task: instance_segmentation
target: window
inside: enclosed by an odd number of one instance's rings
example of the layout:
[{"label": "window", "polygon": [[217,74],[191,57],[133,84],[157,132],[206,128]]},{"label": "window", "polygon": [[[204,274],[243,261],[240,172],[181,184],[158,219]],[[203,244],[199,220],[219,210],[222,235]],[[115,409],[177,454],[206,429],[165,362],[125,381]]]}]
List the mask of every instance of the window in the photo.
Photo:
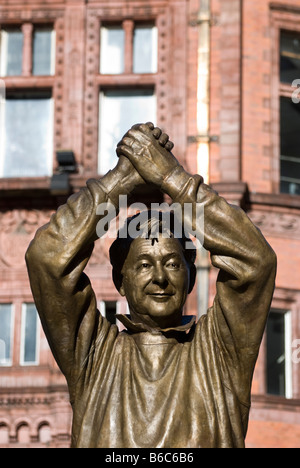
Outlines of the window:
[{"label": "window", "polygon": [[35,28],[33,36],[33,68],[32,73],[33,75],[48,76],[53,75],[55,66],[54,60],[55,40],[55,36],[54,32],[52,28]]},{"label": "window", "polygon": [[22,321],[21,344],[21,364],[26,365],[34,365],[38,364],[38,346],[39,326],[39,322],[37,312],[34,304],[24,304],[22,312]]},{"label": "window", "polygon": [[280,34],[280,192],[295,195],[300,195],[300,134],[299,130],[300,126],[300,104],[295,104],[291,98],[291,87],[294,81],[300,78],[300,34],[289,31],[281,31]]},{"label": "window", "polygon": [[[54,75],[55,43],[55,34],[52,27],[40,27],[27,23],[18,28],[5,28],[1,30],[0,41],[0,76],[4,77],[9,76],[19,76],[21,75],[28,76],[32,75],[37,76],[49,76]],[[23,53],[25,49],[29,51],[29,55]]]},{"label": "window", "polygon": [[0,325],[1,323],[0,330],[0,366],[7,366],[11,365],[12,361],[12,331],[13,327],[12,322],[13,319],[12,314],[12,304],[0,304]]},{"label": "window", "polygon": [[299,79],[300,75],[300,35],[298,34],[286,31],[281,31],[280,46],[280,82],[285,83],[291,84],[295,79]]},{"label": "window", "polygon": [[23,34],[20,28],[14,28],[10,29],[2,29],[0,35],[0,76],[17,76],[22,74],[22,66],[23,44]]},{"label": "window", "polygon": [[[155,123],[157,119],[156,92],[156,79],[158,56],[158,39],[157,28],[154,22],[144,22],[126,19],[121,23],[108,23],[102,25],[100,37],[100,73],[96,79],[100,89],[99,107],[98,170],[99,174],[104,174],[110,170],[117,164],[116,147],[122,137],[132,125],[141,122],[151,121]],[[137,87],[137,73],[139,77]]]},{"label": "window", "polygon": [[12,93],[8,92],[0,120],[1,126],[0,131],[2,137],[0,143],[0,177],[24,177],[49,176],[52,172],[53,150],[53,105],[51,92],[38,91],[30,92],[16,92]]},{"label": "window", "polygon": [[[0,177],[10,178],[17,177],[42,177],[51,176],[53,171],[54,125],[54,107],[52,97],[52,88],[54,81],[51,77],[55,70],[55,32],[52,26],[25,23],[17,27],[2,27],[0,33],[0,74],[6,87],[6,96],[0,103]],[[22,80],[10,80],[10,76],[21,76]]]},{"label": "window", "polygon": [[102,27],[101,32],[101,61],[100,70],[102,74],[120,74],[124,72],[124,65],[125,43],[125,33],[122,27],[116,26],[109,26],[107,27]]},{"label": "window", "polygon": [[100,93],[100,120],[99,136],[100,140],[99,149],[99,169],[101,174],[105,174],[117,164],[116,147],[121,138],[128,130],[131,126],[139,122],[156,121],[156,99],[153,88],[147,89],[129,89],[107,90]]},{"label": "window", "polygon": [[125,20],[122,25],[110,25],[101,27],[101,50],[100,73],[105,74],[113,74],[132,73],[140,74],[157,72],[157,29],[154,24],[136,23],[130,20]]},{"label": "window", "polygon": [[270,313],[267,325],[267,389],[267,393],[288,398],[292,398],[291,365],[291,313],[278,310],[274,310]]},{"label": "window", "polygon": [[295,103],[289,98],[285,97],[281,97],[280,102],[280,128],[281,136],[280,134],[281,146],[281,193],[287,193],[295,195],[300,195],[300,105]]},{"label": "window", "polygon": [[118,303],[115,301],[101,301],[100,306],[100,311],[103,316],[112,324],[116,324],[116,317],[115,317],[118,312]]},{"label": "window", "polygon": [[137,25],[134,30],[133,45],[133,73],[157,73],[157,28],[152,25],[141,25]]}]

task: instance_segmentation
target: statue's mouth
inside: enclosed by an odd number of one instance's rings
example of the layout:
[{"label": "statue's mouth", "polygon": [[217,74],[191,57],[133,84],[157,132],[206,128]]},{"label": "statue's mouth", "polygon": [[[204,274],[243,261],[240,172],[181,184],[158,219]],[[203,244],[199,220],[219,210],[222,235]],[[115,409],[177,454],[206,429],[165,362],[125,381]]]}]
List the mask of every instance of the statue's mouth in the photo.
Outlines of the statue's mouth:
[{"label": "statue's mouth", "polygon": [[152,294],[147,294],[155,300],[161,302],[167,301],[168,300],[175,295],[171,293],[150,293]]}]

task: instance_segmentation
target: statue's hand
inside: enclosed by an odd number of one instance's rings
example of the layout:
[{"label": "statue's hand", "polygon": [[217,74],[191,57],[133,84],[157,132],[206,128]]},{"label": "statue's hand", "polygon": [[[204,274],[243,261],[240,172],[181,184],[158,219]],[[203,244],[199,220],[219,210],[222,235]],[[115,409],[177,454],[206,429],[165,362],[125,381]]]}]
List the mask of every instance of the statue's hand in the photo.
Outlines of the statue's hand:
[{"label": "statue's hand", "polygon": [[148,183],[153,183],[161,188],[166,177],[176,169],[181,167],[178,162],[171,152],[173,148],[173,143],[169,141],[169,136],[156,127],[155,129],[152,123],[142,124],[133,126],[131,130],[125,135],[117,147],[117,154],[120,156],[125,155],[132,164],[143,179]]},{"label": "statue's hand", "polygon": [[128,192],[130,192],[137,186],[145,184],[144,180],[137,171],[128,158],[124,154],[120,154],[118,163],[115,169],[116,176],[121,183],[126,184]]},{"label": "statue's hand", "polygon": [[118,163],[115,168],[108,172],[101,180],[102,185],[104,186],[109,197],[116,207],[118,206],[119,202],[119,196],[124,195],[131,194],[137,186],[145,184],[145,182],[134,167],[130,161],[126,156],[121,154],[119,157]]}]

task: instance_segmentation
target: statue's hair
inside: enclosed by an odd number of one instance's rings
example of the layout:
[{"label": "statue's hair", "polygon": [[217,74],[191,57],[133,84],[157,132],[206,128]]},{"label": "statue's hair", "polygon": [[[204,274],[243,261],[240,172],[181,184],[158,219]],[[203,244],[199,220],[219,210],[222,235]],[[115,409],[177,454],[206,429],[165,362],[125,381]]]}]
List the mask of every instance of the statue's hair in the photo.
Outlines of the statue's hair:
[{"label": "statue's hair", "polygon": [[177,238],[182,247],[184,256],[189,266],[194,267],[196,256],[196,248],[191,239],[185,235],[182,225],[176,222],[176,218],[173,212],[168,212],[152,211],[148,211],[142,212],[127,219],[124,225],[119,231],[117,238],[112,245],[110,249],[110,259],[113,269],[113,280],[116,287],[119,291],[122,284],[122,270],[130,249],[132,242],[137,238],[151,239],[153,244],[158,241],[160,235],[167,238]]}]

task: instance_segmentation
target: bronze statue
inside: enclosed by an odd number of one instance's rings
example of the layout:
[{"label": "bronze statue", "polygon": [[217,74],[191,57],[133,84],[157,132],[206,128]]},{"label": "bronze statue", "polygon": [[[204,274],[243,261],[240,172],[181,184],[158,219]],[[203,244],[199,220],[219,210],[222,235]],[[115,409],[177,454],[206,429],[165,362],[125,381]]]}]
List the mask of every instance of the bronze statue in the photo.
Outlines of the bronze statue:
[{"label": "bronze statue", "polygon": [[[202,177],[189,175],[173,156],[169,137],[151,124],[133,126],[118,145],[119,164],[100,180],[89,180],[85,189],[70,197],[66,205],[60,207],[49,223],[38,231],[27,252],[26,257],[33,294],[43,327],[56,360],[67,380],[73,412],[72,447],[139,448],[178,448],[243,447],[248,423],[252,377],[273,294],[276,270],[276,256],[262,235],[241,209],[230,205],[202,181]],[[131,316],[118,317],[128,329],[121,332],[98,313],[96,299],[89,280],[84,272],[97,238],[96,227],[100,218],[95,211],[99,204],[109,201],[118,207],[119,194],[130,194],[137,185],[153,183],[184,208],[184,204],[200,205],[204,212],[204,232],[200,233],[204,240],[204,247],[210,252],[212,264],[220,270],[217,282],[217,293],[212,307],[197,322],[191,317],[182,317],[184,304],[195,283],[195,252],[188,244],[189,240],[164,225],[163,219],[159,216],[155,237],[151,237],[152,220],[139,225],[140,237],[119,236],[110,250],[114,282],[119,292],[128,299]],[[184,222],[197,230],[198,224],[195,215],[184,214]]]}]

